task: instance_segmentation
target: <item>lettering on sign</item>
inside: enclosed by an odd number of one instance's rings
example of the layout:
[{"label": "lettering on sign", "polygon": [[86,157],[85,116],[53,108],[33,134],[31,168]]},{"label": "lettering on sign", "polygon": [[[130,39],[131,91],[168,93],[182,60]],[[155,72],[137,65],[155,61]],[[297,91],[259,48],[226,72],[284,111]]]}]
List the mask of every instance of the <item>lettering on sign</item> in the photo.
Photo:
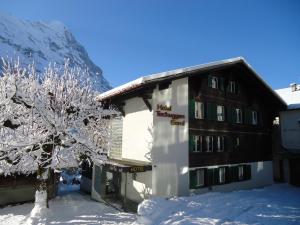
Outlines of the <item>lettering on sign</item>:
[{"label": "lettering on sign", "polygon": [[[157,104],[157,108],[156,112],[158,117],[166,117],[171,118],[170,123],[171,125],[180,126],[184,126],[185,124],[185,120],[184,122],[185,116],[181,114],[179,114],[168,112],[164,112],[167,111],[171,111],[172,107],[173,106],[168,106],[160,104]],[[181,121],[178,121],[179,120]]]},{"label": "lettering on sign", "polygon": [[170,120],[171,125],[184,126],[185,125],[185,121],[177,121],[172,119],[171,122]]},{"label": "lettering on sign", "polygon": [[171,111],[172,110],[172,106],[163,105],[161,104],[157,104],[157,110],[167,111]]},{"label": "lettering on sign", "polygon": [[143,166],[135,166],[137,167],[132,167],[130,168],[130,172],[145,172],[145,170]]}]

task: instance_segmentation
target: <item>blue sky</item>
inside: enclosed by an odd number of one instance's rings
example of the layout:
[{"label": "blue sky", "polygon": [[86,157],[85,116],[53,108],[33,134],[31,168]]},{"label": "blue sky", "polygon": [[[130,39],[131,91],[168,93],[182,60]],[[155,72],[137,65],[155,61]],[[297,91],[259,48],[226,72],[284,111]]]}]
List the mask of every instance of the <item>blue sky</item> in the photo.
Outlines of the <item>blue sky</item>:
[{"label": "blue sky", "polygon": [[300,1],[296,0],[242,0],[205,0],[129,0],[125,1],[115,0],[28,0],[24,1],[10,0],[0,0],[0,10],[28,20],[58,20],[63,22],[74,34],[77,39],[87,50],[92,60],[103,69],[104,75],[114,87],[145,75],[177,68],[195,65],[238,56],[243,56],[273,89],[286,87],[293,82],[300,83]]}]

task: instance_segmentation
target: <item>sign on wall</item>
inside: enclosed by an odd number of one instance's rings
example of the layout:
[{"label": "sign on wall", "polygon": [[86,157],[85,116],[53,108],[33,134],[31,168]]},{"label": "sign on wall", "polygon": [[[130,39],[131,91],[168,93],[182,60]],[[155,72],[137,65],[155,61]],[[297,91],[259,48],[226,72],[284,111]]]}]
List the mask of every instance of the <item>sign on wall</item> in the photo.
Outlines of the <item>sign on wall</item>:
[{"label": "sign on wall", "polygon": [[172,106],[163,105],[161,104],[157,104],[157,108],[156,112],[158,117],[164,117],[171,118],[170,123],[171,125],[180,126],[184,126],[185,124],[185,116],[181,114],[172,113]]}]

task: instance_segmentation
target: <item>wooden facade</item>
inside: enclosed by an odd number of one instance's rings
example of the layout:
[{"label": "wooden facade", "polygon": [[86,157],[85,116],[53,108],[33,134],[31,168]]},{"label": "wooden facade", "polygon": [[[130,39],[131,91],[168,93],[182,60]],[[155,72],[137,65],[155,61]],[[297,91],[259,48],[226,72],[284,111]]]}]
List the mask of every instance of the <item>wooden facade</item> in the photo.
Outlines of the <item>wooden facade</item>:
[{"label": "wooden facade", "polygon": [[[189,126],[190,141],[192,141],[193,136],[198,135],[203,137],[202,152],[196,152],[191,149],[193,144],[190,144],[189,167],[198,167],[225,164],[243,163],[270,160],[272,159],[272,145],[271,132],[273,121],[278,114],[279,109],[284,107],[279,105],[277,100],[269,96],[269,91],[252,75],[251,77],[251,71],[247,70],[239,65],[236,66],[212,71],[201,74],[195,73],[189,80],[189,105],[190,109]],[[200,102],[204,105],[203,109],[204,114],[202,119],[195,118],[194,113],[194,106],[195,102]],[[239,124],[232,119],[232,109],[241,109],[241,120]],[[224,107],[223,121],[218,121],[217,114],[210,111],[216,110],[217,105]],[[213,136],[214,151],[208,152],[206,140],[206,136]],[[222,151],[217,151],[216,145],[217,137],[224,137],[224,146]],[[256,124],[251,124],[251,114],[247,113],[252,111],[256,113]],[[213,78],[217,78],[217,87],[212,89],[210,81]],[[230,90],[230,82],[234,82],[235,86],[234,90]],[[239,140],[239,146],[234,145],[237,137]]]}]

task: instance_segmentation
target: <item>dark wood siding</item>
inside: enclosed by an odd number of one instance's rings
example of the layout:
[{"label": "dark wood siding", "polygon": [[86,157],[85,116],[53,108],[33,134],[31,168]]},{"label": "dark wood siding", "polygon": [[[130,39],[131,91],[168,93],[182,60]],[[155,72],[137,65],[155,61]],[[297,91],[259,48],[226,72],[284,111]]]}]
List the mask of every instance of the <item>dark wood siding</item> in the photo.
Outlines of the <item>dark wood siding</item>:
[{"label": "dark wood siding", "polygon": [[[205,119],[201,120],[190,116],[189,121],[189,134],[191,139],[193,135],[213,136],[215,140],[217,136],[225,136],[225,148],[224,152],[218,152],[214,150],[213,152],[199,152],[195,153],[190,150],[189,159],[189,167],[196,167],[225,164],[240,163],[245,163],[272,159],[272,152],[271,131],[274,117],[278,115],[279,108],[278,103],[272,101],[275,99],[270,97],[270,91],[265,89],[262,85],[260,81],[254,79],[250,72],[239,67],[235,67],[199,74],[189,77],[189,104],[193,104],[196,100],[204,103],[205,113]],[[217,104],[225,107],[225,121],[218,121],[215,110]],[[217,89],[209,87],[209,80],[212,75],[219,78]],[[235,109],[237,108],[242,110],[242,123],[236,123],[236,118]],[[252,111],[257,111],[257,125],[252,125]],[[234,81],[236,85],[235,88],[235,93],[230,93],[229,82]],[[237,149],[234,144],[236,138],[239,138],[240,145]],[[193,115],[193,106],[190,105],[190,115]]]}]

